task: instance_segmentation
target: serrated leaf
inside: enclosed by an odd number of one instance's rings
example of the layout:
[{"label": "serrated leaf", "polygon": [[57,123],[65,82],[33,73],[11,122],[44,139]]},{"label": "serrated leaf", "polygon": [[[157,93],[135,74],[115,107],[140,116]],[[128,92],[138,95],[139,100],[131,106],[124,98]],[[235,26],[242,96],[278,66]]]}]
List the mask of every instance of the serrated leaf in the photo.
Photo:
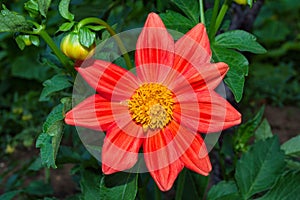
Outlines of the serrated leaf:
[{"label": "serrated leaf", "polygon": [[66,22],[64,23],[60,26],[58,31],[57,32],[61,31],[66,32],[64,31],[69,31],[73,26],[75,23],[74,21],[70,22]]},{"label": "serrated leaf", "polygon": [[37,148],[40,148],[40,152],[42,164],[43,165],[48,167],[57,168],[55,161],[56,157],[59,147],[63,132],[63,123],[62,119],[64,118],[63,109],[64,109],[64,105],[63,104],[59,104],[51,111],[47,118],[45,123],[43,125],[43,133],[40,134],[37,140],[36,145]]},{"label": "serrated leaf", "polygon": [[171,0],[171,2],[177,6],[188,18],[192,20],[194,26],[195,25],[198,23],[199,23],[199,10],[198,1],[190,0]]},{"label": "serrated leaf", "polygon": [[73,85],[69,82],[69,81],[68,77],[66,75],[62,75],[58,74],[60,75],[56,75],[50,79],[45,81],[43,84],[44,87],[40,96],[40,99],[38,100],[43,101],[48,100],[48,97],[52,94],[54,93],[70,87]]},{"label": "serrated leaf", "polygon": [[284,150],[285,154],[287,155],[291,155],[300,156],[300,135],[296,136],[292,138],[283,144],[282,143],[281,149]]},{"label": "serrated leaf", "polygon": [[0,32],[19,32],[26,31],[30,30],[30,24],[28,24],[25,18],[21,15],[17,13],[10,11],[3,6],[3,9],[1,10],[0,17]]},{"label": "serrated leaf", "polygon": [[280,150],[280,146],[279,141],[277,137],[273,137],[266,140],[261,140],[254,144],[249,152],[245,153],[242,157],[238,162],[236,166],[236,171],[235,176],[236,182],[243,199],[249,199],[253,195],[260,192],[264,191],[268,189],[273,185],[277,178],[282,172],[282,170],[285,164],[284,159],[284,153]]},{"label": "serrated leaf", "polygon": [[245,77],[243,77],[248,75],[248,67],[249,63],[247,59],[241,54],[240,53],[233,50],[224,48],[213,44],[212,47],[213,57],[214,61],[219,62],[225,62],[229,67],[230,68],[226,76],[225,80],[224,80],[233,93],[236,100],[238,102],[242,99]]},{"label": "serrated leaf", "polygon": [[268,119],[264,119],[255,132],[255,136],[256,140],[263,140],[273,136],[270,125],[267,120]]},{"label": "serrated leaf", "polygon": [[11,200],[12,199],[17,195],[23,191],[21,190],[16,190],[8,192],[7,192],[3,194],[0,195],[0,200]]},{"label": "serrated leaf", "polygon": [[59,12],[61,16],[65,19],[70,20],[68,21],[72,21],[74,20],[74,16],[73,14],[69,12],[69,8],[70,0],[61,0],[59,4]]},{"label": "serrated leaf", "polygon": [[100,188],[101,193],[100,194],[100,199],[107,200],[118,200],[123,199],[130,200],[134,200],[136,196],[137,192],[137,180],[138,176],[137,174],[133,174],[127,173],[119,172],[114,174],[106,176],[105,176],[101,179]]},{"label": "serrated leaf", "polygon": [[96,200],[100,199],[101,191],[100,193],[100,188],[101,174],[96,174],[87,170],[83,170],[81,174],[80,186],[82,191],[82,199],[92,200]]},{"label": "serrated leaf", "polygon": [[298,171],[296,172],[290,172],[281,177],[271,189],[272,190],[269,190],[267,194],[266,193],[263,197],[256,199],[259,200],[294,200],[299,199],[300,189],[300,172]]},{"label": "serrated leaf", "polygon": [[246,51],[251,52],[257,54],[261,54],[266,53],[266,50],[256,41],[256,37],[253,35],[245,31],[241,30],[232,30],[234,31],[229,31],[216,36],[215,41],[215,45],[219,46],[220,47],[236,49],[242,51]]},{"label": "serrated leaf", "polygon": [[79,40],[80,44],[87,48],[88,48],[93,44],[95,40],[96,34],[90,30],[86,27],[82,27],[81,29],[80,27],[79,34]]},{"label": "serrated leaf", "polygon": [[[192,27],[193,29],[194,24],[191,20],[178,13],[173,11],[167,10],[166,13],[161,13],[160,16],[163,21],[165,25],[168,29],[175,30],[180,32],[185,33],[191,29]],[[175,19],[177,20],[174,20]]]},{"label": "serrated leaf", "polygon": [[223,200],[227,199],[236,200],[240,199],[238,192],[237,187],[234,181],[222,181],[215,185],[210,189],[208,193],[207,200]]},{"label": "serrated leaf", "polygon": [[40,14],[44,17],[46,18],[47,17],[47,13],[51,3],[51,0],[38,0],[38,5]]}]

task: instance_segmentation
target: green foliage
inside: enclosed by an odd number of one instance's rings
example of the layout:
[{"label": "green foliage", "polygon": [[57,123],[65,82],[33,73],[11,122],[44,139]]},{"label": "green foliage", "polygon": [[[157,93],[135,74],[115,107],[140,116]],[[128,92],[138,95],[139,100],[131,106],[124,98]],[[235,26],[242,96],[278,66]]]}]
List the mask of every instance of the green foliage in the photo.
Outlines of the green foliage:
[{"label": "green foliage", "polygon": [[89,28],[85,27],[81,27],[79,30],[79,40],[80,44],[87,48],[88,48],[94,44],[95,40],[95,36],[96,36],[95,32],[92,32]]},{"label": "green foliage", "polygon": [[42,16],[46,18],[47,17],[47,13],[51,3],[51,0],[38,0],[38,5],[39,11]]},{"label": "green foliage", "polygon": [[285,154],[287,155],[296,156],[300,156],[300,135],[297,136],[293,138],[292,138],[286,142],[281,146],[282,150],[284,150]]},{"label": "green foliage", "polygon": [[258,127],[255,132],[255,136],[256,140],[262,140],[266,139],[270,137],[272,137],[272,133],[270,125],[267,120],[268,119],[264,119]]},{"label": "green foliage", "polygon": [[61,16],[65,19],[70,20],[68,21],[73,21],[74,19],[74,14],[73,14],[69,12],[69,8],[70,0],[61,0],[59,4],[59,12]]},{"label": "green foliage", "polygon": [[253,195],[260,192],[264,191],[270,188],[274,183],[277,177],[282,173],[282,169],[285,165],[284,158],[284,153],[280,149],[280,145],[277,137],[272,137],[274,138],[267,139],[263,141],[259,141],[253,145],[252,149],[248,152],[244,154],[237,164],[235,176],[236,182],[243,199],[248,199]]},{"label": "green foliage", "polygon": [[137,190],[137,181],[138,175],[136,174],[119,172],[114,174],[102,177],[100,185],[100,190],[101,192],[99,198],[105,200],[118,200],[123,199],[134,200],[136,196]]},{"label": "green foliage", "polygon": [[199,8],[198,3],[197,1],[189,0],[171,0],[172,3],[176,6],[192,21],[193,25],[197,25],[195,24],[199,23]]},{"label": "green foliage", "polygon": [[9,11],[3,4],[0,16],[0,32],[11,32],[26,31],[30,29],[30,24],[28,24],[25,18],[21,15],[17,13],[10,11]]},{"label": "green foliage", "polygon": [[98,200],[101,194],[100,188],[101,174],[99,173],[94,173],[90,171],[86,170],[84,170],[81,174],[81,179],[80,184],[82,192],[82,193],[81,199]]},{"label": "green foliage", "polygon": [[239,196],[237,187],[234,181],[230,181],[226,182],[227,181],[221,181],[221,182],[211,188],[208,193],[207,200],[237,200],[242,198]]}]

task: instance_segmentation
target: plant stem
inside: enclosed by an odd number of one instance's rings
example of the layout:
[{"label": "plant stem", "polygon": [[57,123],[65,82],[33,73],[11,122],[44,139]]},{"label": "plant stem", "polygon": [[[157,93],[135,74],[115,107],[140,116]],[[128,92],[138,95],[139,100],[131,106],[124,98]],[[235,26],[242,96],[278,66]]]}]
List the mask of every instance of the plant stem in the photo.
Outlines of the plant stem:
[{"label": "plant stem", "polygon": [[61,51],[56,45],[52,39],[49,35],[45,30],[42,30],[38,32],[38,36],[39,34],[43,39],[46,42],[53,52],[57,57],[66,69],[73,75],[74,70],[72,66],[69,61],[69,60]]},{"label": "plant stem", "polygon": [[205,20],[204,9],[203,0],[199,0],[199,6],[200,18],[201,24],[202,22],[205,26]]},{"label": "plant stem", "polygon": [[50,169],[48,168],[44,168],[45,178],[45,183],[48,184],[50,183]]},{"label": "plant stem", "polygon": [[216,22],[217,15],[218,15],[220,0],[215,0],[214,3],[213,11],[212,16],[210,23],[209,32],[209,37],[212,41],[212,37],[215,35],[212,35],[213,31],[214,31],[214,27]]},{"label": "plant stem", "polygon": [[211,35],[212,35],[213,38],[215,36],[217,32],[220,27],[221,24],[228,9],[231,2],[231,0],[225,0],[225,1],[221,8],[220,12],[217,17],[214,29]]},{"label": "plant stem", "polygon": [[182,196],[184,188],[185,179],[187,170],[185,169],[184,168],[180,174],[179,173],[178,181],[177,185],[176,192],[175,200],[181,200],[182,198]]},{"label": "plant stem", "polygon": [[162,199],[161,196],[161,192],[156,184],[155,184],[154,188],[155,186],[155,200],[161,200]]},{"label": "plant stem", "polygon": [[86,18],[82,20],[78,23],[78,29],[83,26],[89,24],[96,24],[104,26],[113,38],[114,38],[118,45],[121,52],[122,53],[125,60],[125,62],[129,70],[132,69],[132,65],[130,59],[130,58],[126,49],[123,43],[120,38],[112,28],[111,26],[101,19],[93,17],[89,17],[91,18]]}]

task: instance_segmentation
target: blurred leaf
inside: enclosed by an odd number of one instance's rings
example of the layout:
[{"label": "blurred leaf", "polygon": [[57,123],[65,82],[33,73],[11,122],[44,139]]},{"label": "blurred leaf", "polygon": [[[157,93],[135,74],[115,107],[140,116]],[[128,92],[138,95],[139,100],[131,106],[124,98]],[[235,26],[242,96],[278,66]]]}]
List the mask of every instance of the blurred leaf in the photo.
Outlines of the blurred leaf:
[{"label": "blurred leaf", "polygon": [[31,42],[34,46],[39,46],[40,42],[39,37],[34,35],[30,35],[29,37]]},{"label": "blurred leaf", "polygon": [[184,191],[182,195],[182,199],[203,199],[204,195],[206,191],[209,180],[209,176],[204,176],[196,173],[189,170],[185,170],[187,171],[186,174],[183,191]]},{"label": "blurred leaf", "polygon": [[285,154],[287,155],[291,155],[300,156],[300,135],[296,136],[292,138],[283,144],[282,143],[281,149],[284,150]]},{"label": "blurred leaf", "polygon": [[39,6],[37,1],[35,0],[30,0],[26,2],[25,1],[24,6],[25,10],[27,10],[30,16],[30,17],[34,18],[38,16],[39,14]]},{"label": "blurred leaf", "polygon": [[58,74],[43,83],[44,89],[43,89],[39,100],[42,101],[46,101],[50,95],[54,93],[70,87],[73,85],[69,82],[69,78],[65,75]]},{"label": "blurred leaf", "polygon": [[15,40],[18,46],[21,50],[25,50],[24,49],[26,46],[24,41],[23,40],[22,35],[20,35],[16,37]]},{"label": "blurred leaf", "polygon": [[236,171],[235,176],[236,182],[243,199],[249,199],[253,195],[260,192],[264,191],[270,188],[274,183],[278,176],[282,175],[282,170],[285,164],[284,159],[284,153],[280,150],[280,146],[279,141],[277,137],[273,137],[265,140],[261,140],[254,144],[249,152],[245,153],[242,157],[238,162],[236,166]]},{"label": "blurred leaf", "polygon": [[225,80],[224,80],[233,93],[236,100],[238,102],[242,99],[244,84],[245,78],[243,77],[248,75],[248,66],[249,64],[247,59],[241,54],[233,50],[224,48],[219,46],[215,44],[212,45],[213,59],[217,62],[224,62],[229,65],[229,70],[226,76]]},{"label": "blurred leaf", "polygon": [[119,172],[111,175],[105,176],[101,179],[100,188],[101,193],[100,194],[100,199],[109,200],[121,200],[119,199],[133,200],[135,199],[137,192],[137,181],[138,175],[136,174]]},{"label": "blurred leaf", "polygon": [[1,200],[11,200],[12,199],[17,195],[23,191],[21,190],[13,190],[15,191],[10,191],[3,194],[1,194],[0,199]]},{"label": "blurred leaf", "polygon": [[256,140],[263,140],[273,136],[270,125],[269,124],[267,120],[268,119],[264,119],[255,132],[255,136]]},{"label": "blurred leaf", "polygon": [[94,43],[96,34],[90,30],[86,27],[81,27],[79,31],[79,40],[80,44],[87,48],[88,48]]},{"label": "blurred leaf", "polygon": [[253,35],[245,31],[241,30],[232,30],[234,31],[229,31],[221,34],[216,37],[215,40],[215,44],[220,47],[238,49],[236,50],[244,51],[248,51],[257,54],[261,54],[266,53],[266,50],[256,41],[256,37]]},{"label": "blurred leaf", "polygon": [[49,7],[51,3],[51,0],[38,0],[38,5],[40,14],[44,17],[47,18],[47,14]]},{"label": "blurred leaf", "polygon": [[75,23],[74,21],[70,22],[66,22],[64,23],[60,26],[58,31],[57,32],[61,31],[66,32],[64,31],[69,31],[73,26]]},{"label": "blurred leaf", "polygon": [[300,172],[298,171],[296,172],[290,172],[281,177],[276,183],[268,192],[267,194],[262,197],[257,199],[258,200],[294,200],[299,199],[300,189]]},{"label": "blurred leaf", "polygon": [[97,25],[99,26],[95,25],[86,25],[88,26],[84,26],[87,28],[94,31],[98,31],[102,30],[106,28],[107,27],[103,26]]},{"label": "blurred leaf", "polygon": [[29,31],[31,26],[27,22],[25,18],[21,15],[17,13],[10,11],[3,5],[2,4],[3,8],[1,11],[0,18],[0,32],[16,32]]},{"label": "blurred leaf", "polygon": [[193,25],[197,25],[195,24],[199,23],[199,8],[198,1],[188,0],[171,0],[171,2],[177,6],[185,15],[193,21]]},{"label": "blurred leaf", "polygon": [[[166,13],[161,13],[160,16],[164,23],[167,28],[170,29],[185,33],[191,29],[194,25],[192,21],[189,19],[178,13],[173,11],[167,10]],[[175,19],[177,20],[174,20]]]},{"label": "blurred leaf", "polygon": [[49,195],[53,194],[53,190],[51,186],[52,185],[46,184],[42,181],[32,181],[26,188],[24,191],[25,192],[32,195],[43,196]]},{"label": "blurred leaf", "polygon": [[40,134],[37,140],[36,145],[37,148],[40,148],[42,164],[48,167],[57,168],[56,164],[55,163],[56,156],[58,151],[63,132],[63,123],[62,119],[64,118],[63,112],[64,106],[63,104],[59,104],[58,106],[54,107],[54,108],[50,113],[47,118],[46,121],[43,126],[43,133]]},{"label": "blurred leaf", "polygon": [[238,193],[237,187],[234,181],[230,181],[226,182],[227,181],[222,181],[215,185],[209,190],[207,197],[207,200],[227,200],[225,199],[232,200],[237,200],[241,199],[241,198]]},{"label": "blurred leaf", "polygon": [[264,41],[264,43],[268,43],[284,41],[287,36],[290,32],[288,25],[285,22],[277,20],[271,20],[267,21],[264,25],[259,27],[254,30],[254,34],[262,41]]},{"label": "blurred leaf", "polygon": [[70,0],[61,0],[59,4],[59,12],[61,16],[65,19],[70,20],[68,21],[72,21],[74,20],[74,16],[73,14],[69,12],[69,8]]},{"label": "blurred leaf", "polygon": [[236,135],[234,137],[235,149],[238,151],[243,151],[241,152],[247,151],[247,146],[246,146],[250,138],[254,135],[255,131],[258,127],[261,122],[264,112],[264,106],[260,108],[260,109],[254,117],[245,123],[241,125],[240,126],[237,131]]},{"label": "blurred leaf", "polygon": [[82,192],[82,198],[80,199],[92,200],[96,200],[100,199],[101,194],[100,189],[101,174],[99,173],[100,174],[93,173],[86,169],[84,170],[82,170],[81,176],[80,185]]}]

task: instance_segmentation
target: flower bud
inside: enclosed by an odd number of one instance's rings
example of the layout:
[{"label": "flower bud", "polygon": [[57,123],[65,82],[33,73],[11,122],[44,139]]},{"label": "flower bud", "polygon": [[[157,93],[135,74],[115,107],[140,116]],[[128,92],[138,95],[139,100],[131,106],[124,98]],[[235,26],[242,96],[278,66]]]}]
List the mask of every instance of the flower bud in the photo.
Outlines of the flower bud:
[{"label": "flower bud", "polygon": [[77,33],[73,32],[71,32],[63,38],[61,42],[60,47],[63,53],[70,58],[74,60],[84,60],[90,57],[94,54],[95,48],[95,43],[93,44],[88,48],[87,48],[80,44],[79,40],[79,36]]}]

